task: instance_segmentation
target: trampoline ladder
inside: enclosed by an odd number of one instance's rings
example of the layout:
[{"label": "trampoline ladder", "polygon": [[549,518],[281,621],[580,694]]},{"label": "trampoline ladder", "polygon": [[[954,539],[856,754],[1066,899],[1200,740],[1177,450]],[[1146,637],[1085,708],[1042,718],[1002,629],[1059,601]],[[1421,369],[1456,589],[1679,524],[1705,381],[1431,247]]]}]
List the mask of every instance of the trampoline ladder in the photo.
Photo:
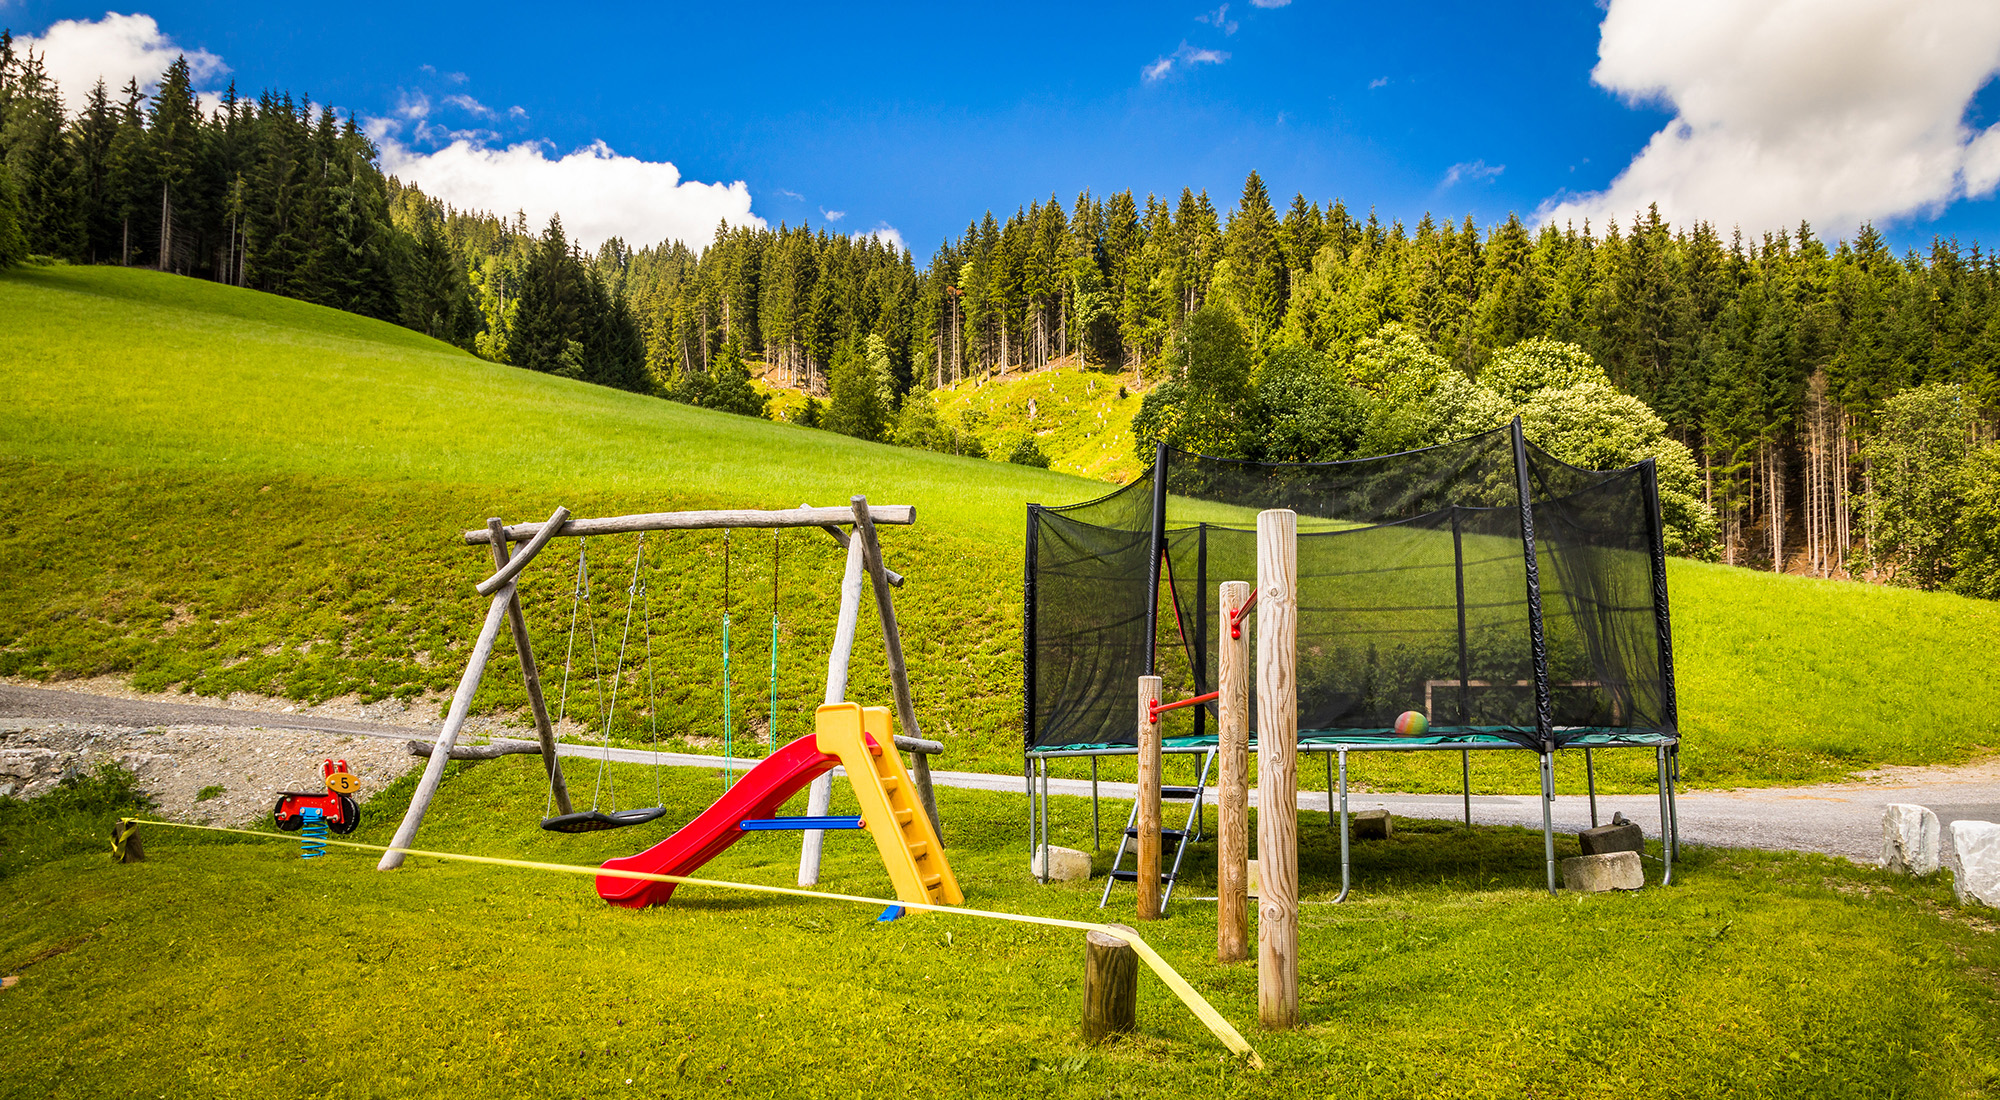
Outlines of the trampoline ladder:
[{"label": "trampoline ladder", "polygon": [[[1206,784],[1215,755],[1213,750],[1204,753],[1197,782],[1194,786],[1161,786],[1161,802],[1184,801],[1189,804],[1189,815],[1182,829],[1161,829],[1162,857],[1166,856],[1166,846],[1172,845],[1171,866],[1160,874],[1163,886],[1160,905],[1163,914],[1171,898],[1188,844],[1202,840],[1202,812]],[[1137,857],[1137,819],[1138,803],[1135,799],[1100,901],[1100,909],[1106,907],[1114,884],[1121,881],[1137,883],[1138,870],[1123,870],[1122,865],[1128,850]]]}]

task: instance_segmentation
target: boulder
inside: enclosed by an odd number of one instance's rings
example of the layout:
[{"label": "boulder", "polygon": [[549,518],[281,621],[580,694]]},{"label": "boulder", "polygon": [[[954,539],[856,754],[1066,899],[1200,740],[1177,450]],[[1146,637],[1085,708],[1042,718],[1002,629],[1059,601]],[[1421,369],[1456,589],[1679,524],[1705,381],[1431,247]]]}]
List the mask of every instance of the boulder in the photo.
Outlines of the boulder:
[{"label": "boulder", "polygon": [[1355,840],[1376,839],[1389,839],[1393,837],[1393,825],[1389,811],[1385,809],[1355,811],[1350,818],[1351,834]]},{"label": "boulder", "polygon": [[1939,821],[1935,813],[1924,807],[1911,804],[1890,804],[1884,809],[1882,866],[1891,871],[1917,875],[1928,875],[1938,870],[1941,833]]},{"label": "boulder", "polygon": [[1644,886],[1644,874],[1638,853],[1626,851],[1603,854],[1586,855],[1564,859],[1561,864],[1565,889],[1578,892],[1602,892],[1612,890],[1638,890]]},{"label": "boulder", "polygon": [[1960,902],[1971,901],[2000,909],[2000,823],[1961,820],[1952,822],[1952,839],[1959,866],[1955,882],[1955,891]]},{"label": "boulder", "polygon": [[1086,852],[1059,846],[1047,846],[1040,849],[1031,859],[1031,874],[1038,879],[1042,878],[1045,858],[1048,866],[1047,878],[1051,881],[1062,882],[1089,879],[1092,873],[1092,857]]},{"label": "boulder", "polygon": [[1577,834],[1583,855],[1601,855],[1622,852],[1643,853],[1643,834],[1638,824],[1625,821],[1620,814],[1613,823],[1588,829]]}]

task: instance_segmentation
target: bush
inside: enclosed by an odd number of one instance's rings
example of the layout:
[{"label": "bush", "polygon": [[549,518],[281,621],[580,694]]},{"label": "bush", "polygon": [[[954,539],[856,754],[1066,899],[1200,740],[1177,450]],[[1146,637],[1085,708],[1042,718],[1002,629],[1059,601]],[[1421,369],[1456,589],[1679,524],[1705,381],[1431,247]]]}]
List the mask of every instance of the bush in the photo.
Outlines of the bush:
[{"label": "bush", "polygon": [[1009,456],[1008,461],[1014,464],[1044,469],[1050,468],[1050,460],[1040,449],[1033,437],[1024,437]]}]

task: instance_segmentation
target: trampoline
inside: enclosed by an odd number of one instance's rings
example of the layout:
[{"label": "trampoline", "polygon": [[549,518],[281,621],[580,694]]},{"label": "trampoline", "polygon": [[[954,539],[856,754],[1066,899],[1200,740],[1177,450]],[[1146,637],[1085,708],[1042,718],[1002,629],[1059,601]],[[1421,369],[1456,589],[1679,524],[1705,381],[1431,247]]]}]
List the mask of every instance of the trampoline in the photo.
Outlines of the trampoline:
[{"label": "trampoline", "polygon": [[[1678,838],[1674,799],[1679,747],[1667,587],[1657,482],[1652,461],[1604,472],[1573,468],[1527,442],[1520,421],[1463,441],[1399,454],[1329,463],[1283,464],[1220,459],[1159,446],[1153,466],[1138,479],[1100,498],[1067,506],[1028,505],[1024,598],[1024,775],[1029,793],[1031,852],[1047,842],[1049,764],[1059,758],[1091,758],[1094,802],[1097,757],[1136,754],[1136,679],[1153,673],[1167,677],[1169,698],[1215,691],[1212,654],[1221,628],[1215,587],[1229,580],[1256,581],[1256,512],[1285,507],[1298,513],[1298,751],[1326,753],[1329,805],[1339,791],[1344,899],[1348,891],[1346,767],[1350,752],[1460,752],[1467,824],[1471,822],[1470,759],[1474,751],[1527,751],[1539,755],[1548,888],[1556,883],[1552,813],[1555,759],[1565,749],[1583,752],[1593,825],[1597,825],[1594,752],[1603,748],[1652,750],[1660,805],[1661,882],[1670,882]],[[1163,751],[1203,756],[1193,822],[1216,740],[1210,704],[1189,708]],[[1397,736],[1395,717],[1415,709],[1430,721],[1423,737]]]}]

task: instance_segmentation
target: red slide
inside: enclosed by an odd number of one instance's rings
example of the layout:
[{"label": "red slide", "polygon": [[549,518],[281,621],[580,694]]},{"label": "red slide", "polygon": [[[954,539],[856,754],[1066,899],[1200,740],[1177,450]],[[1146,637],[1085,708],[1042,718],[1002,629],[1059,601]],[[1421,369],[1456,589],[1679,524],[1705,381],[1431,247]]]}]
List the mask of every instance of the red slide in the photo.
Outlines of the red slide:
[{"label": "red slide", "polygon": [[[605,861],[603,868],[659,874],[688,875],[745,835],[737,825],[743,820],[773,817],[782,804],[816,778],[839,765],[838,755],[819,752],[816,735],[810,734],[788,744],[744,774],[718,801],[669,837],[642,853]],[[666,903],[676,887],[674,883],[601,876],[594,881],[600,897],[616,905],[638,908]]]}]

